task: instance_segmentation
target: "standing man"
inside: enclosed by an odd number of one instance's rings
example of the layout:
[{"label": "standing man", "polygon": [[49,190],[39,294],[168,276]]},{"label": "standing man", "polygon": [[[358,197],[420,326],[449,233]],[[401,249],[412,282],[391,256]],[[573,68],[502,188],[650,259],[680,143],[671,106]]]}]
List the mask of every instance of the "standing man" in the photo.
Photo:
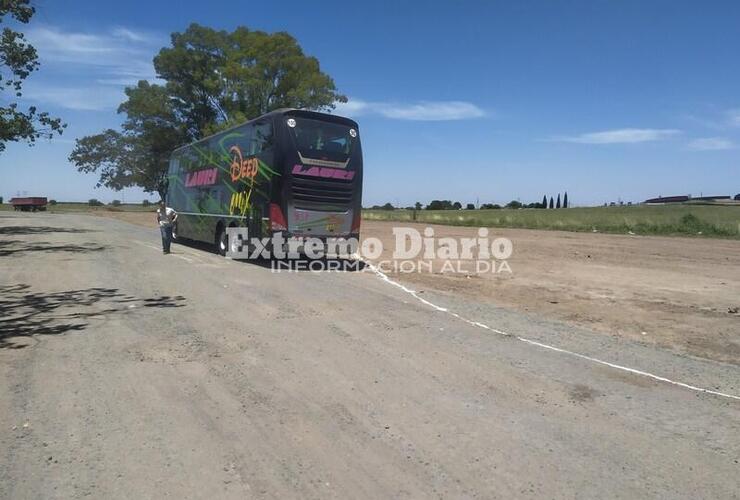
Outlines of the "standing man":
[{"label": "standing man", "polygon": [[161,235],[162,239],[163,253],[168,255],[170,252],[170,248],[173,232],[172,224],[177,220],[177,212],[171,208],[167,207],[164,201],[161,201],[156,213],[157,221],[160,227]]}]

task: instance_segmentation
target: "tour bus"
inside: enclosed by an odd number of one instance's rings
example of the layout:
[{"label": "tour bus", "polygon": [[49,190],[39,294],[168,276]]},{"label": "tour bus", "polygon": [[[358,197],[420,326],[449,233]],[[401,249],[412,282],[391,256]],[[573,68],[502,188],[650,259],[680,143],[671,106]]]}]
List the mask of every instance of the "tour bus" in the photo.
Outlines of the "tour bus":
[{"label": "tour bus", "polygon": [[225,255],[229,246],[227,227],[247,227],[249,237],[271,238],[275,232],[282,232],[284,237],[349,238],[359,238],[362,188],[362,154],[357,123],[347,118],[323,113],[294,109],[281,109],[175,150],[170,158],[166,204],[179,213],[172,234],[176,240],[182,238],[215,244],[220,254]]}]

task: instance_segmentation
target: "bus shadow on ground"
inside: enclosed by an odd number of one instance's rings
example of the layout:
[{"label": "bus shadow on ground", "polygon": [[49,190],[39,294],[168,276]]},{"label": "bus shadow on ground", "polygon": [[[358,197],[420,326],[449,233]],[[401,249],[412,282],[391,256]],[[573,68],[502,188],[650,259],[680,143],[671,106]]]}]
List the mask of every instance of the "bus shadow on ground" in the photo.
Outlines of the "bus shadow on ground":
[{"label": "bus shadow on ground", "polygon": [[363,270],[366,266],[365,262],[358,260],[337,258],[303,259],[274,259],[258,259],[238,260],[238,262],[243,262],[270,269],[275,272],[358,272]]},{"label": "bus shadow on ground", "polygon": [[[365,262],[351,259],[332,258],[310,259],[296,259],[260,258],[258,259],[233,259],[237,262],[253,265],[279,272],[355,272],[362,271],[366,266]],[[215,245],[179,238],[176,243],[191,248],[215,254],[217,253]]]},{"label": "bus shadow on ground", "polygon": [[62,252],[85,253],[104,251],[110,247],[92,243],[76,244],[71,244],[65,243],[57,244],[46,242],[31,242],[19,240],[5,240],[0,242],[0,256],[9,256],[19,254],[39,252]]},{"label": "bus shadow on ground", "polygon": [[0,228],[0,235],[31,235],[57,233],[69,233],[76,234],[83,233],[100,232],[97,230],[77,228],[53,227],[51,226],[5,226]]},{"label": "bus shadow on ground", "polygon": [[33,292],[28,284],[0,285],[0,349],[22,349],[29,345],[29,339],[41,336],[64,334],[68,332],[85,330],[93,319],[104,319],[112,315],[134,314],[143,308],[164,308],[183,307],[186,299],[181,296],[162,296],[146,298],[139,298],[123,293],[115,288],[94,287],[85,289],[54,292]]}]

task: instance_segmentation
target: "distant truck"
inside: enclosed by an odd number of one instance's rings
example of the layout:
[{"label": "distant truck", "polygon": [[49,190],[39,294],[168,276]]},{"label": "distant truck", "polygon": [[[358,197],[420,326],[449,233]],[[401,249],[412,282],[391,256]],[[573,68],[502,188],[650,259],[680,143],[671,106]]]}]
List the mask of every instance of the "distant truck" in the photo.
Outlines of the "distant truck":
[{"label": "distant truck", "polygon": [[23,197],[21,198],[11,198],[10,203],[13,207],[15,211],[30,211],[34,212],[39,211],[45,211],[47,204],[47,197]]}]

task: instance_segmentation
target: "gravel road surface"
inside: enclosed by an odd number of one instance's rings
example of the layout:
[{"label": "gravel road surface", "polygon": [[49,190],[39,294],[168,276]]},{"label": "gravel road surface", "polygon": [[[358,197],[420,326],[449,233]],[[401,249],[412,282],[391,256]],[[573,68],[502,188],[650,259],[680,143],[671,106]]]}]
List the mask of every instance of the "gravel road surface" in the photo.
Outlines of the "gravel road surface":
[{"label": "gravel road surface", "polygon": [[[503,336],[431,307],[367,270],[349,273],[271,272],[269,266],[223,259],[198,247],[175,245],[171,255],[161,254],[158,231],[115,220],[78,215],[0,213],[0,498],[507,498],[737,498],[740,493],[740,400],[696,391],[571,355],[575,353],[730,395],[740,395],[740,371],[736,365],[698,358],[599,334],[466,298],[424,292],[423,299],[513,335]],[[518,340],[517,336],[566,350],[561,352]]]}]

